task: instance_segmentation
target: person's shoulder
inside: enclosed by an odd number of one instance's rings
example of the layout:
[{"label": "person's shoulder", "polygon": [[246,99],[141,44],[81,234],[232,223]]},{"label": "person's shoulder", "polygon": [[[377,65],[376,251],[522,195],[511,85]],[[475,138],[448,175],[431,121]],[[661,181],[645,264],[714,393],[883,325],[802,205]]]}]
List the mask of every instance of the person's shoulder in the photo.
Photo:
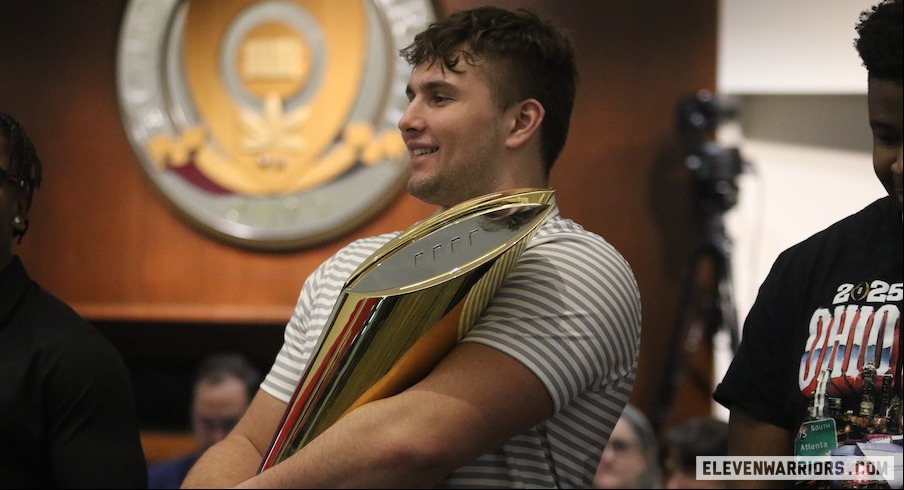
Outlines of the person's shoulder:
[{"label": "person's shoulder", "polygon": [[45,312],[53,315],[61,319],[64,319],[87,326],[87,322],[80,314],[75,311],[73,307],[53,293],[39,286],[36,292],[38,299],[45,308]]},{"label": "person's shoulder", "polygon": [[393,232],[379,235],[356,239],[341,247],[320,264],[309,280],[313,278],[327,279],[328,282],[343,281],[347,275],[382,246],[399,233]]},{"label": "person's shoulder", "polygon": [[878,224],[899,225],[896,227],[900,228],[900,221],[901,217],[893,198],[889,196],[884,196],[876,200],[859,210],[832,224],[820,233],[826,233],[841,230],[845,231],[852,228],[874,228]]},{"label": "person's shoulder", "polygon": [[84,322],[80,315],[70,306],[51,292],[46,290],[29,275],[24,264],[18,256],[14,256],[7,268],[3,269],[4,279],[8,283],[3,291],[7,294],[12,294],[13,301],[22,303],[17,309],[16,321],[30,323],[38,318],[42,324],[44,319],[51,319],[59,322],[80,324]]},{"label": "person's shoulder", "polygon": [[598,234],[588,230],[578,223],[570,219],[565,218],[558,214],[553,214],[544,221],[538,229],[534,239],[541,242],[546,241],[574,241],[601,246],[612,246],[603,237]]},{"label": "person's shoulder", "polygon": [[394,231],[377,235],[359,238],[351,242],[342,248],[344,249],[367,248],[384,244],[393,238],[399,235],[400,231]]},{"label": "person's shoulder", "polygon": [[[33,282],[34,286],[25,299],[15,321],[19,324],[19,331],[35,345],[69,359],[81,359],[85,366],[114,362],[121,363],[121,359],[116,349],[103,333],[68,304],[53,293],[43,288],[37,283]],[[112,370],[112,364],[108,364],[108,368]]]},{"label": "person's shoulder", "polygon": [[602,236],[585,228],[580,224],[570,219],[555,214],[542,223],[538,229],[529,247],[537,251],[557,249],[561,252],[567,251],[574,254],[591,256],[606,260],[614,260],[628,264],[619,250]]},{"label": "person's shoulder", "polygon": [[620,251],[600,235],[588,230],[573,220],[555,215],[547,219],[539,228],[524,253],[522,262],[529,266],[547,264],[542,267],[552,267],[560,271],[570,271],[566,276],[569,281],[618,285],[626,293],[635,297],[639,295],[633,268]]},{"label": "person's shoulder", "polygon": [[814,249],[820,249],[832,244],[842,245],[847,242],[853,242],[854,246],[861,247],[864,235],[893,229],[900,231],[901,227],[900,218],[891,197],[885,196],[874,201],[863,208],[837,221],[786,249],[781,255],[796,255],[813,253]]},{"label": "person's shoulder", "polygon": [[23,307],[23,321],[33,324],[37,328],[42,328],[59,331],[71,335],[77,335],[96,330],[93,326],[71,306],[53,293],[43,288],[35,282],[35,286],[28,296]]},{"label": "person's shoulder", "polygon": [[396,231],[373,236],[356,239],[342,247],[333,255],[333,259],[345,259],[351,257],[368,256],[395,237],[400,233]]}]

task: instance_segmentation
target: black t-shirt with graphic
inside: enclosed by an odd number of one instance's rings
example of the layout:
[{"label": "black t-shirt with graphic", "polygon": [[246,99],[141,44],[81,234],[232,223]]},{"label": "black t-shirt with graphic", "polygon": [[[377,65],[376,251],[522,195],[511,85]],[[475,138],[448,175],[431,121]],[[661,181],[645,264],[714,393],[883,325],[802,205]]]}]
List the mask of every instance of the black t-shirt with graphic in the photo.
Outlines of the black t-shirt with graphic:
[{"label": "black t-shirt with graphic", "polygon": [[742,342],[725,376],[712,395],[715,400],[728,408],[735,403],[752,416],[801,435],[801,425],[809,420],[834,419],[838,446],[869,443],[897,445],[892,450],[900,454],[902,427],[902,399],[901,317],[904,276],[904,238],[901,213],[892,198],[885,197],[783,252],[776,260],[745,321]]}]

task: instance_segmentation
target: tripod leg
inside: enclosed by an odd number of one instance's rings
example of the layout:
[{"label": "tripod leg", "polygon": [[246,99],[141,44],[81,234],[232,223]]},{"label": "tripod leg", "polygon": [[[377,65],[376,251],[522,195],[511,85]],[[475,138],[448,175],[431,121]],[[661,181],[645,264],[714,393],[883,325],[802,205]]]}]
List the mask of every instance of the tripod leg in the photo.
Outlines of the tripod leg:
[{"label": "tripod leg", "polygon": [[705,300],[710,294],[712,271],[711,257],[705,249],[701,249],[695,256],[682,293],[675,325],[668,334],[668,354],[661,371],[657,408],[650,420],[654,430],[659,431],[664,427],[674,408],[677,390],[684,382],[688,371],[691,356],[696,349],[703,334],[707,330],[706,324],[712,311]]}]

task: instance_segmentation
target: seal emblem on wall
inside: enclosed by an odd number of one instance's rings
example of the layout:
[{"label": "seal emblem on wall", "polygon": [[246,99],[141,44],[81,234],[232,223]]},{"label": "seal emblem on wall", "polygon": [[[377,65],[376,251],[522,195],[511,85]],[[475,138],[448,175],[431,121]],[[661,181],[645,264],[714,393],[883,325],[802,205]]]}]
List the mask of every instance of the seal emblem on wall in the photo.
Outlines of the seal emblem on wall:
[{"label": "seal emblem on wall", "polygon": [[428,0],[131,0],[126,8],[119,37],[117,60],[117,94],[127,135],[146,175],[170,205],[200,230],[235,245],[262,250],[289,250],[325,243],[361,225],[389,203],[404,186],[407,175],[407,152],[396,125],[407,104],[405,89],[410,68],[397,52],[436,17]]}]

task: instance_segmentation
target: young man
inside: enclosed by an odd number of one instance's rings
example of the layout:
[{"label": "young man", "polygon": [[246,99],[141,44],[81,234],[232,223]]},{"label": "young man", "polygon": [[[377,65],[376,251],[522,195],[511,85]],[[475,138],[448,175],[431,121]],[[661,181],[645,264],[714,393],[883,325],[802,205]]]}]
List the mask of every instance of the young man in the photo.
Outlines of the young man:
[{"label": "young man", "polygon": [[[431,486],[588,488],[604,445],[633,388],[640,335],[640,300],[633,273],[623,257],[605,240],[553,212],[541,226],[470,332],[424,379],[399,394],[365,404],[342,418],[287,459],[255,476],[305,364],[349,273],[395,234],[360,240],[344,248],[315,271],[303,286],[295,313],[287,326],[286,341],[254,401],[231,435],[204,454],[189,474],[184,486],[306,487],[422,487]],[[564,146],[575,92],[576,73],[571,45],[564,35],[529,12],[486,7],[457,12],[424,30],[402,54],[413,68],[407,89],[410,104],[398,124],[410,154],[411,176],[407,187],[414,196],[443,209],[475,197],[516,188],[547,188],[549,170]]]},{"label": "young man", "polygon": [[7,114],[0,112],[0,488],[145,488],[148,482],[129,373],[120,355],[104,337],[68,306],[31,280],[20,258],[14,254],[13,244],[28,231],[28,215],[34,192],[42,181],[42,166],[33,144],[20,124]]},{"label": "young man", "polygon": [[[843,454],[856,443],[876,442],[896,444],[901,455],[901,397],[902,389],[901,324],[904,241],[902,234],[902,0],[886,0],[861,15],[857,28],[856,48],[868,73],[868,113],[873,135],[873,167],[888,195],[783,252],[772,267],[745,322],[742,343],[726,375],[714,393],[714,399],[731,410],[729,455],[812,455],[813,444],[803,444],[805,438],[837,442],[836,454]],[[743,482],[744,486],[776,484],[786,486],[786,481]]]}]

